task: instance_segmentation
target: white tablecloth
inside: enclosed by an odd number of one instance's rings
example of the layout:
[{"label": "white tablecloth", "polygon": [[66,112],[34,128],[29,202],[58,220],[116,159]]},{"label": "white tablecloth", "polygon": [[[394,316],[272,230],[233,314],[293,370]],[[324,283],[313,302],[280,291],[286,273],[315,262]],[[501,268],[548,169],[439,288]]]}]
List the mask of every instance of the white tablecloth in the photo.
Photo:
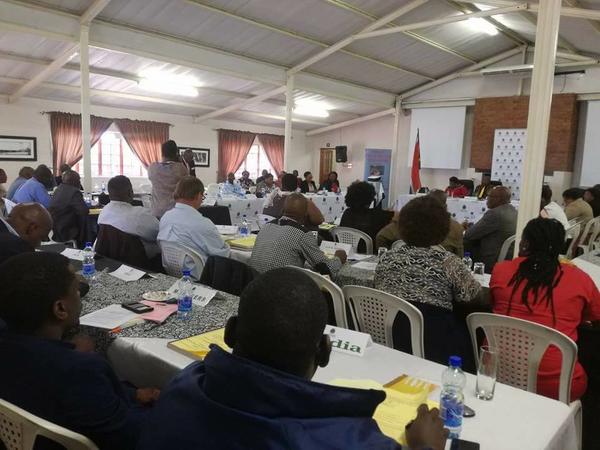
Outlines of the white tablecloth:
[{"label": "white tablecloth", "polygon": [[597,251],[590,254],[581,256],[577,258],[572,261],[575,265],[588,274],[594,281],[599,290],[600,288],[600,252]]},{"label": "white tablecloth", "polygon": [[[476,399],[474,395],[475,377],[467,373],[467,386],[465,390],[466,404],[476,411],[476,417],[464,420],[461,438],[480,443],[482,450],[542,450],[575,450],[577,441],[574,417],[569,407],[563,403],[500,384],[496,386],[495,398],[488,402]],[[317,370],[314,380],[322,383],[337,378],[371,379],[384,384],[403,373],[439,384],[444,366],[374,344],[362,358],[333,352],[329,367]],[[119,376],[143,386],[163,386],[169,378],[190,363],[191,359],[167,348],[167,339],[119,338],[109,347],[109,358]],[[439,394],[439,390],[432,393],[431,398],[437,401]]]},{"label": "white tablecloth", "polygon": [[336,219],[341,219],[341,217],[346,208],[345,197],[343,194],[339,195],[330,193],[327,195],[319,195],[309,194],[305,196],[314,203],[319,209],[325,218],[325,222],[330,223],[336,222]]},{"label": "white tablecloth", "polygon": [[[467,221],[470,223],[475,223],[480,220],[487,210],[486,200],[478,200],[474,197],[460,198],[449,198],[447,200],[447,205],[448,211],[454,219],[460,223]],[[403,207],[411,200],[416,197],[416,195],[410,194],[403,194],[398,197],[396,203],[395,210],[398,211]],[[510,203],[518,209],[519,203],[517,200]]]}]

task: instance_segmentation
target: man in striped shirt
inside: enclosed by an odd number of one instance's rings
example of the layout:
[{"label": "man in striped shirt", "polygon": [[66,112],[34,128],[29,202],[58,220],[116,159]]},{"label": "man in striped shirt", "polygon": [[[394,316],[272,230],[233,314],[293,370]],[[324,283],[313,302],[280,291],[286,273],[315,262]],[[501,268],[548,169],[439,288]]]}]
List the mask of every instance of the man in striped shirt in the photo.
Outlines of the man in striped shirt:
[{"label": "man in striped shirt", "polygon": [[346,253],[340,250],[336,251],[334,259],[329,259],[320,249],[315,236],[305,228],[304,223],[307,215],[308,201],[302,194],[290,194],[286,200],[282,217],[265,225],[258,234],[249,265],[262,274],[272,269],[290,266],[304,267],[305,263],[318,272],[324,274],[332,274],[337,272],[346,261],[347,257]]}]

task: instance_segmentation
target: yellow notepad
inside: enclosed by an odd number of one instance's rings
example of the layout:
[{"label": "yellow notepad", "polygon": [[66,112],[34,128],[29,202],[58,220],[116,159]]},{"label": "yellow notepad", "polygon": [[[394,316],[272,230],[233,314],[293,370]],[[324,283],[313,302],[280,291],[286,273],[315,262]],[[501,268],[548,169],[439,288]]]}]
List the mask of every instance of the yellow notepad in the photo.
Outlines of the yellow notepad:
[{"label": "yellow notepad", "polygon": [[336,225],[331,223],[323,223],[319,225],[319,229],[327,231],[332,229],[336,227]]},{"label": "yellow notepad", "polygon": [[173,341],[168,343],[168,347],[194,359],[201,360],[205,357],[210,350],[210,344],[216,344],[225,350],[230,348],[224,343],[224,328],[220,328],[209,332],[183,339]]},{"label": "yellow notepad", "polygon": [[383,390],[386,394],[386,399],[377,408],[373,416],[383,434],[395,440],[401,444],[406,446],[405,429],[406,425],[416,417],[418,406],[422,403],[426,403],[430,408],[439,407],[439,403],[427,400],[429,389],[424,389],[421,395],[408,395],[391,389],[385,388],[381,384],[371,380],[357,380],[337,379],[330,382],[331,385],[363,389],[368,389]]},{"label": "yellow notepad", "polygon": [[251,250],[254,247],[256,239],[256,235],[250,235],[250,236],[242,238],[233,239],[229,241],[228,242],[231,247],[236,248]]}]

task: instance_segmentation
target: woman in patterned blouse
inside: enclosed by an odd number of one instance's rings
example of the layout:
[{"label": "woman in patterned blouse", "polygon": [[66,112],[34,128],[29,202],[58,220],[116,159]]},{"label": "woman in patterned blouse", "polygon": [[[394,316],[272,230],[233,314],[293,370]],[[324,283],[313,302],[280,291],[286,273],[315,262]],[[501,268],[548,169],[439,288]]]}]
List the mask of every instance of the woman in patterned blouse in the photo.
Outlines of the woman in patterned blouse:
[{"label": "woman in patterned blouse", "polygon": [[450,225],[450,217],[445,207],[435,198],[426,196],[413,199],[400,211],[398,222],[401,237],[405,244],[386,253],[377,267],[374,280],[375,288],[389,293],[410,302],[422,311],[425,321],[425,354],[427,359],[446,364],[448,355],[463,353],[463,357],[468,356],[470,344],[464,324],[457,321],[452,313],[454,302],[470,302],[478,296],[481,286],[473,277],[469,270],[458,257],[439,246],[448,233]]}]

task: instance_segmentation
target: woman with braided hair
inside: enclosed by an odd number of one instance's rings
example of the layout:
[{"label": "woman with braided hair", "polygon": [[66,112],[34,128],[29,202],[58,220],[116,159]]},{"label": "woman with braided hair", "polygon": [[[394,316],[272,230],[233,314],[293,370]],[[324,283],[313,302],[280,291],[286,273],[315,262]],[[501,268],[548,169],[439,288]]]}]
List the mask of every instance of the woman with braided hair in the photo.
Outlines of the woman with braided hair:
[{"label": "woman with braided hair", "polygon": [[[496,265],[491,276],[490,289],[494,313],[526,320],[556,329],[577,342],[577,327],[584,321],[600,321],[600,292],[590,277],[572,264],[559,262],[559,255],[564,243],[565,233],[564,227],[554,219],[537,218],[530,221],[524,229],[519,249],[519,257]],[[546,352],[539,367],[537,386],[537,393],[557,400],[561,365],[561,353],[556,347],[550,347]],[[587,385],[587,377],[581,365],[577,361],[573,376],[571,390],[571,400],[579,399],[585,392]]]}]

